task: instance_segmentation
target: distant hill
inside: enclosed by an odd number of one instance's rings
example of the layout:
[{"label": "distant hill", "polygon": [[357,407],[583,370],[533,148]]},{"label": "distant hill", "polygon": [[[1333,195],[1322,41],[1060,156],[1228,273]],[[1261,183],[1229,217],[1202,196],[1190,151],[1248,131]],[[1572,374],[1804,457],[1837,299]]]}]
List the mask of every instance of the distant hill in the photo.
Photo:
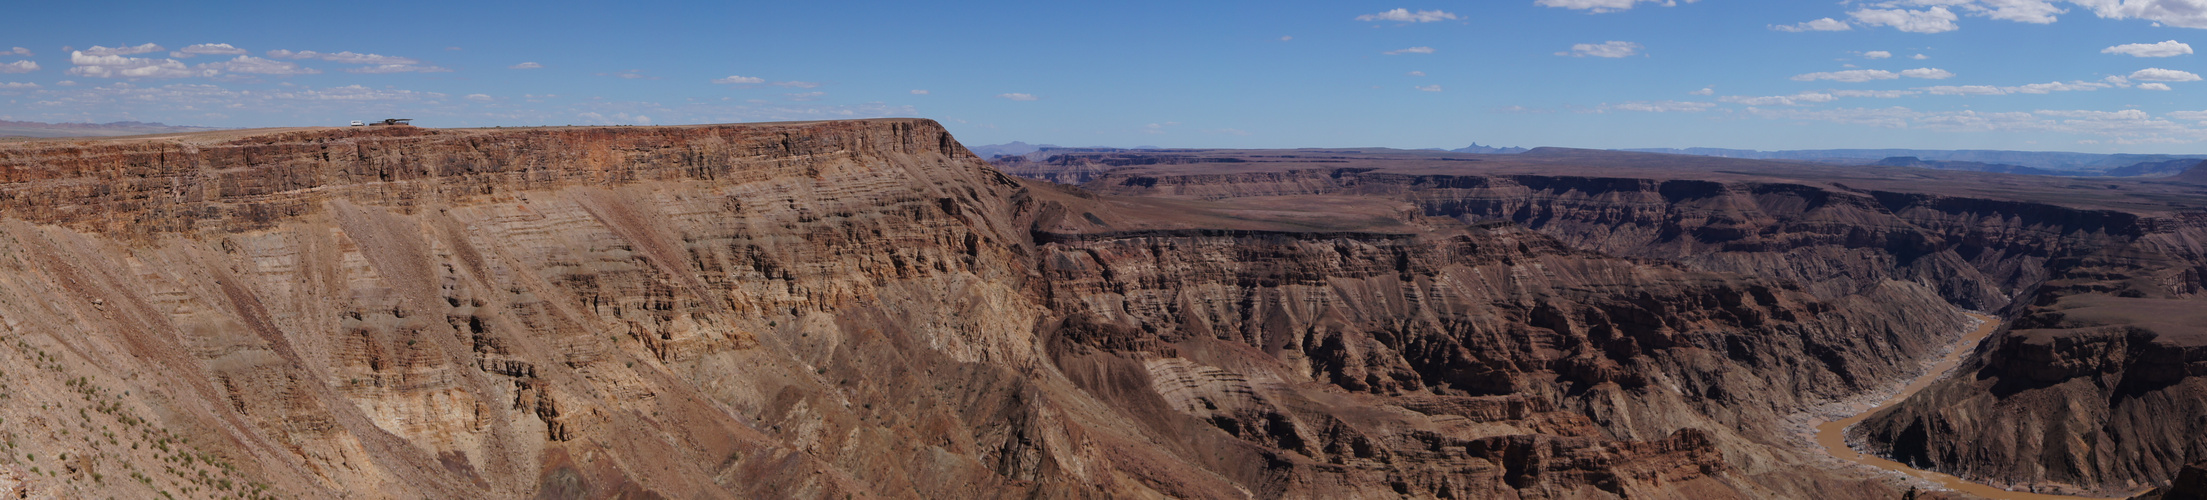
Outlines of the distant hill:
[{"label": "distant hill", "polygon": [[2162,179],[2162,181],[2204,185],[2207,185],[2207,161],[2195,162],[2192,167],[2180,174]]},{"label": "distant hill", "polygon": [[2128,166],[2107,170],[2104,175],[2116,177],[2166,177],[2184,173],[2200,163],[2199,159],[2188,158],[2171,160],[2142,162]]},{"label": "distant hill", "polygon": [[1474,142],[1470,146],[1449,151],[1460,153],[1483,154],[1518,154],[1527,151],[1527,148],[1517,147],[1501,147],[1483,146]]},{"label": "distant hill", "polygon": [[174,126],[164,124],[132,121],[122,121],[106,123],[50,123],[0,120],[0,137],[24,137],[43,138],[66,137],[103,137],[222,130],[214,127]]},{"label": "distant hill", "polygon": [[2070,170],[2068,171],[2044,169],[2015,165],[1965,161],[1951,161],[1925,160],[1915,157],[1889,157],[1873,163],[1873,165],[1924,168],[1943,170],[1969,171],[2016,174],[2063,176],[2074,176],[2088,172]]},{"label": "distant hill", "polygon": [[[1847,149],[1766,151],[1711,148],[1650,148],[1625,150],[1630,151],[1753,159],[1812,161],[1846,164],[1865,164],[1896,157],[1913,157],[1925,161],[1948,162],[1970,162],[2017,166],[2048,170],[2084,172],[2088,175],[2113,175],[2105,172],[2142,163],[2186,159],[2207,159],[2207,155],[2155,155],[1987,150]],[[2062,175],[2079,175],[2074,172]]]},{"label": "distant hill", "polygon": [[1010,143],[1003,144],[972,146],[967,148],[982,159],[993,159],[1000,156],[1018,156],[1030,154],[1045,148],[1056,148],[1056,145],[1034,145],[1015,141]]}]

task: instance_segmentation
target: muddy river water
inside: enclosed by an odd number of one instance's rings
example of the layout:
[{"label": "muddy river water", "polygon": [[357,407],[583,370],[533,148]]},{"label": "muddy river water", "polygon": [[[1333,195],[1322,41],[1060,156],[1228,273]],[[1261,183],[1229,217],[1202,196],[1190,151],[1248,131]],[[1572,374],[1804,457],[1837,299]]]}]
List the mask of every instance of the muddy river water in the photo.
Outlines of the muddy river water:
[{"label": "muddy river water", "polygon": [[2100,499],[2095,497],[2066,496],[2009,491],[1946,474],[1920,470],[1877,456],[1858,452],[1847,445],[1844,432],[1846,428],[1860,422],[1884,408],[1901,402],[1939,380],[1966,357],[1976,345],[1991,334],[2001,324],[1997,318],[1972,313],[1971,316],[1981,321],[1980,326],[1963,337],[1952,352],[1903,389],[1889,398],[1864,408],[1854,416],[1816,426],[1818,445],[1832,455],[1841,459],[1918,477],[1938,483],[1946,488],[1991,499],[2038,500],[2055,500]]}]

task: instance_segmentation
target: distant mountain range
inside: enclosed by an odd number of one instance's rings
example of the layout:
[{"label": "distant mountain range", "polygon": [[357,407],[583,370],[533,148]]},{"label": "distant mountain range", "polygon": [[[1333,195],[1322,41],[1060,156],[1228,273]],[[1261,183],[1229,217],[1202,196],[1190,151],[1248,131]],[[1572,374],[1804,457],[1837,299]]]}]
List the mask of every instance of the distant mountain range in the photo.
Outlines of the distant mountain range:
[{"label": "distant mountain range", "polygon": [[1501,147],[1483,146],[1474,142],[1468,147],[1450,150],[1449,151],[1460,153],[1483,154],[1515,154],[1522,153],[1528,150],[1527,148],[1517,147]]},{"label": "distant mountain range", "polygon": [[1812,161],[1849,164],[1882,164],[1912,159],[1922,164],[1902,165],[1955,170],[1972,170],[2014,173],[2036,173],[2023,171],[2012,171],[2012,167],[2053,171],[2039,175],[2136,176],[2157,174],[2166,175],[2180,170],[2161,172],[2145,172],[2152,169],[2124,169],[2148,163],[2207,159],[2207,155],[2156,155],[1984,150],[1849,149],[1764,151],[1714,148],[1646,148],[1624,150],[1629,151],[1751,159]]},{"label": "distant mountain range", "polygon": [[132,121],[122,121],[106,123],[50,123],[0,120],[0,137],[24,137],[43,138],[66,137],[104,137],[221,130],[213,127],[173,126],[164,124]]},{"label": "distant mountain range", "polygon": [[[1763,151],[1714,148],[1642,148],[1619,150],[1626,151],[1748,159],[1805,161],[1851,165],[1871,165],[2014,174],[2078,177],[2166,177],[2184,173],[2200,163],[2207,155],[2159,155],[1987,150],[1849,149]],[[1103,151],[1125,149],[1104,147],[1068,148],[1053,145],[1013,142],[1005,144],[975,146],[968,148],[985,160],[1005,156],[1024,156],[1051,150]],[[1527,152],[1528,148],[1486,146],[1474,142],[1469,146],[1445,151],[1474,154],[1516,154]],[[1158,149],[1151,145],[1130,149]]]}]

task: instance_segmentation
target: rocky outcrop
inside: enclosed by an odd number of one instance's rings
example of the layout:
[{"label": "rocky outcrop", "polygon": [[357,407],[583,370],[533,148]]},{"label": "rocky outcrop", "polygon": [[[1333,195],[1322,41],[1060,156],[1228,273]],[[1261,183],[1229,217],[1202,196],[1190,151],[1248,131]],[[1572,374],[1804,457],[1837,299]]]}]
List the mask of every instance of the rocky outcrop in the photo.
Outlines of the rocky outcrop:
[{"label": "rocky outcrop", "polygon": [[[1995,308],[2091,266],[2067,264],[2138,232],[2162,255],[2198,239],[2109,213],[1784,185],[1549,175],[1488,176],[1327,168],[1271,171],[1182,151],[1095,154],[1136,167],[1202,166],[1201,176],[1104,173],[1086,191],[1015,179],[990,168],[925,119],[717,126],[469,130],[325,129],[75,142],[24,142],[0,148],[0,438],[0,490],[56,497],[670,497],[1515,498],[1900,496],[1904,486],[1812,464],[1789,416],[1905,379],[1968,322],[1952,302]],[[2120,370],[2167,370],[2162,353],[2132,346],[2140,360]],[[1275,155],[1329,163],[1344,153],[1305,149]],[[2052,377],[2110,369],[2080,364]]]},{"label": "rocky outcrop", "polygon": [[2135,497],[2136,500],[2200,500],[2207,499],[2207,461],[2187,466],[2180,471],[2170,486],[2159,488],[2146,494]]},{"label": "rocky outcrop", "polygon": [[[2204,228],[2195,206],[2158,214],[2051,201],[2104,199],[2100,193],[2051,191],[2045,202],[1932,193],[1852,179],[1847,184],[1747,176],[1787,172],[1779,166],[1734,165],[1718,172],[1647,172],[1647,178],[1527,172],[1489,160],[1448,168],[1431,159],[1389,153],[1341,152],[1328,167],[1304,150],[1301,160],[1226,168],[1186,166],[1120,168],[1083,185],[1098,192],[1234,201],[1299,195],[1398,199],[1427,216],[1454,218],[1476,225],[1508,222],[1554,237],[1569,247],[1677,263],[1696,270],[1758,277],[1798,285],[1810,295],[1828,300],[1862,295],[1897,282],[1935,291],[1938,301],[1984,311],[2004,311],[2018,326],[1995,337],[1966,369],[1975,376],[1948,380],[1858,428],[1854,436],[1878,452],[1931,469],[2016,488],[2107,494],[2133,492],[2167,479],[2175,468],[2201,457],[2207,429],[2178,415],[2203,414],[2192,346],[2207,344],[2198,333]],[[1213,152],[1252,161],[1270,157],[1242,152]],[[1583,161],[1617,163],[1616,154],[1595,154]],[[2160,190],[2157,199],[2182,200],[2174,191]],[[1541,170],[1570,170],[1550,161]]]}]

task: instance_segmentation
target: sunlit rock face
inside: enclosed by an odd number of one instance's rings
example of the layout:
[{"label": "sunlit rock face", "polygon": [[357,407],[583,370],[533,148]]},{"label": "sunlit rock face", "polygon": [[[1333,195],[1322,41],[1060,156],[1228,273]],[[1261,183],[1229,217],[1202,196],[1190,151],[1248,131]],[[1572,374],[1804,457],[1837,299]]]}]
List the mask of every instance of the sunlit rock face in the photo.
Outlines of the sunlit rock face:
[{"label": "sunlit rock face", "polygon": [[[717,126],[442,130],[394,127],[208,133],[159,138],[21,142],[0,147],[0,434],[0,492],[36,497],[511,498],[675,497],[1514,498],[1896,496],[1907,487],[1819,462],[1792,419],[1815,406],[1903,382],[1969,325],[1963,307],[2049,315],[2057,279],[2110,279],[2087,254],[2124,269],[2178,269],[2194,232],[2137,230],[2139,215],[1778,182],[1294,169],[1269,172],[1226,160],[1126,164],[1193,172],[1092,170],[1083,189],[1000,174],[926,119]],[[2036,341],[2019,327],[1992,350],[2083,362],[1985,366],[2056,382],[2120,370],[2181,389],[2194,378],[2148,339],[2107,334],[2103,348]],[[2187,300],[2201,288],[2196,265],[2173,275],[2138,300]],[[2100,328],[2076,312],[2036,328]],[[2082,283],[2076,294],[2124,294]]]}]

